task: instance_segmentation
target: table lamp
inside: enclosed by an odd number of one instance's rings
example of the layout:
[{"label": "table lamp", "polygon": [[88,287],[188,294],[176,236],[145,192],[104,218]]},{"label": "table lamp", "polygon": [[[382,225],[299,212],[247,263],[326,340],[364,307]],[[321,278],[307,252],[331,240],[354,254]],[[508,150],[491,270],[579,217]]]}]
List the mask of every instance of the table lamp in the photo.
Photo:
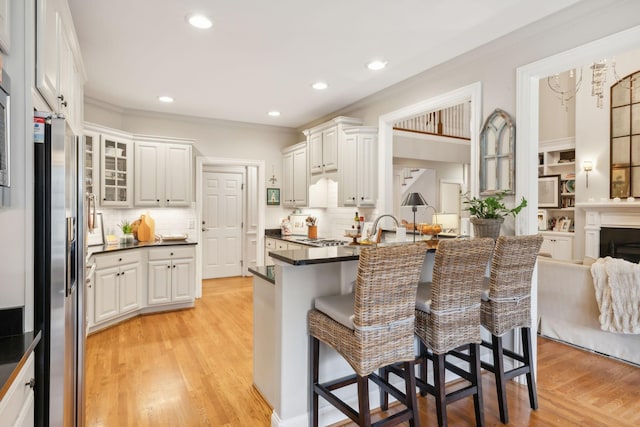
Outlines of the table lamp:
[{"label": "table lamp", "polygon": [[416,223],[416,214],[418,206],[428,206],[428,204],[420,193],[416,192],[413,192],[408,194],[402,202],[402,206],[412,206],[413,216],[414,231],[413,236],[413,242],[415,242],[415,231],[417,230]]}]

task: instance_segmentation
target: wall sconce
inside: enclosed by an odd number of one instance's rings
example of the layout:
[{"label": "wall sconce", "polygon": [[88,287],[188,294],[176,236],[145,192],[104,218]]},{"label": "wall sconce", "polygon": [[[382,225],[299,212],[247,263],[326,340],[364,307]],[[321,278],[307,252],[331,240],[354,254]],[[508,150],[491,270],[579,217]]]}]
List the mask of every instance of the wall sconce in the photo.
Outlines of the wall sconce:
[{"label": "wall sconce", "polygon": [[586,188],[588,188],[588,180],[589,172],[593,170],[593,165],[592,161],[588,160],[584,161],[583,162],[583,170],[585,171],[586,175]]}]

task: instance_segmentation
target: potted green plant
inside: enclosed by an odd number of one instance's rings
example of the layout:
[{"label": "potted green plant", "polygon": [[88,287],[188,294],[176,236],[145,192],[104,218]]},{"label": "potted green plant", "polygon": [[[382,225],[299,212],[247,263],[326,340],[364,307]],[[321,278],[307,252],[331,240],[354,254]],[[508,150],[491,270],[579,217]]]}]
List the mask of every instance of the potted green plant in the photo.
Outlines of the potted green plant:
[{"label": "potted green plant", "polygon": [[132,226],[130,222],[126,220],[123,220],[119,225],[123,233],[123,237],[122,242],[124,243],[131,242],[134,240],[132,232]]},{"label": "potted green plant", "polygon": [[507,208],[504,203],[503,200],[507,192],[503,191],[482,199],[477,197],[469,198],[467,194],[462,202],[466,205],[465,210],[469,211],[471,216],[470,221],[474,226],[474,233],[476,237],[491,237],[495,239],[499,236],[501,226],[504,221],[504,217],[510,215],[514,217],[527,205],[527,200],[523,197],[518,205],[513,208]]}]

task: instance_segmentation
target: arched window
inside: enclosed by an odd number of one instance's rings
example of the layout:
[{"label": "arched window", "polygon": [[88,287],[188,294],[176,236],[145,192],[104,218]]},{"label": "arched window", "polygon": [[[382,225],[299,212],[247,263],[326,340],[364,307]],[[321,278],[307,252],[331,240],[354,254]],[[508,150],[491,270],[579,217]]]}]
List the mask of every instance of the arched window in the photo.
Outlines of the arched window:
[{"label": "arched window", "polygon": [[492,195],[503,191],[514,193],[514,166],[515,128],[510,116],[504,111],[497,108],[487,119],[483,126],[480,137],[480,195]]}]

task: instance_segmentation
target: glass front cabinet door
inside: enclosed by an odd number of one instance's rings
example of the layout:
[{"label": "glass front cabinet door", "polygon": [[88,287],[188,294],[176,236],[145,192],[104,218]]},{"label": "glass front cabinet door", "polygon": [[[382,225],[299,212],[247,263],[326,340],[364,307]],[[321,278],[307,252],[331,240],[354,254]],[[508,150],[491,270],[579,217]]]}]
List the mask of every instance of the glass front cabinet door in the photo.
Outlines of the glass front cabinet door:
[{"label": "glass front cabinet door", "polygon": [[101,158],[101,165],[100,172],[101,180],[100,195],[101,205],[107,207],[131,207],[133,196],[132,192],[133,172],[133,143],[131,139],[116,135],[102,134],[100,138]]}]

